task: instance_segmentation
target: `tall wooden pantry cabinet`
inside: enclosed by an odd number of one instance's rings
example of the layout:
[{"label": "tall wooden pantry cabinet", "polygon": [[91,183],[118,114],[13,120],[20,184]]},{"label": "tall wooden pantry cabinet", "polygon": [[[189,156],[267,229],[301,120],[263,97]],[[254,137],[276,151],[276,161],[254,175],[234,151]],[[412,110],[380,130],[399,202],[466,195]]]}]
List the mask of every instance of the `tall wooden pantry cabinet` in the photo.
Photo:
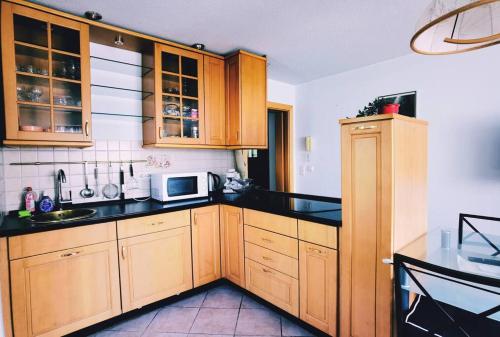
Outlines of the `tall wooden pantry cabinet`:
[{"label": "tall wooden pantry cabinet", "polygon": [[391,337],[392,323],[393,277],[390,262],[393,253],[425,232],[427,228],[427,122],[395,114],[341,120],[342,196],[342,226],[340,232],[340,337]]}]

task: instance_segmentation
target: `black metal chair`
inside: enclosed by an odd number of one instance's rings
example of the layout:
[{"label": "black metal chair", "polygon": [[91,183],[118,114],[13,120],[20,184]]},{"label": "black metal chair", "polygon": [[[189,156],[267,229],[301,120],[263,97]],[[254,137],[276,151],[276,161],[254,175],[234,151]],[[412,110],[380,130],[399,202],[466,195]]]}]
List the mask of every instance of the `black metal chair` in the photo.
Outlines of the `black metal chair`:
[{"label": "black metal chair", "polygon": [[[497,315],[495,320],[491,316],[500,313],[500,278],[455,270],[400,254],[394,254],[395,290],[397,333],[397,337],[427,337],[431,336],[450,337],[500,337],[500,322]],[[475,295],[483,294],[488,297],[488,306],[484,305],[481,309],[472,311],[445,303],[442,299],[444,287],[429,287],[433,283],[447,284],[449,289],[456,287],[471,292]],[[459,246],[467,239],[463,231],[464,222],[493,248],[493,256],[499,255],[498,247],[472,225],[468,219],[472,218],[485,220],[500,221],[500,218],[496,218],[465,214],[460,214],[459,227]],[[483,303],[477,302],[476,308],[481,307]],[[410,283],[412,283],[414,292],[410,292]],[[441,293],[435,289],[441,289]]]}]

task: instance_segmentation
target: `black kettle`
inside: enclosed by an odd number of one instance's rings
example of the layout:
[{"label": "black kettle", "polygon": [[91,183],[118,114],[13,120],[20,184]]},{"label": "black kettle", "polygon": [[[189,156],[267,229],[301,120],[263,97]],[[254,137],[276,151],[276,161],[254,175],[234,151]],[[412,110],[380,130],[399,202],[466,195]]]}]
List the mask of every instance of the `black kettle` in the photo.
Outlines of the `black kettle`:
[{"label": "black kettle", "polygon": [[221,180],[220,176],[211,172],[207,172],[208,174],[208,189],[209,193],[211,193],[215,192],[219,189],[221,184]]}]

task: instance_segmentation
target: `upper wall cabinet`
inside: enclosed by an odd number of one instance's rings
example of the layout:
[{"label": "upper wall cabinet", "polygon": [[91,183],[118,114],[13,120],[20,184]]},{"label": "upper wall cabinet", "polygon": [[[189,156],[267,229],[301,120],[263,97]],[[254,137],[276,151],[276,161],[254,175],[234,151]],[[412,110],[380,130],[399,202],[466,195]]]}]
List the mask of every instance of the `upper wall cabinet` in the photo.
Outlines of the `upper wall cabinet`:
[{"label": "upper wall cabinet", "polygon": [[267,148],[267,107],[266,83],[267,79],[266,72],[266,58],[241,51],[236,54],[226,59],[226,106],[227,110],[226,131],[226,145],[237,148]]},{"label": "upper wall cabinet", "polygon": [[90,83],[89,48],[89,29],[88,25],[18,5],[2,2],[1,25],[2,60],[5,113],[5,144],[17,145],[91,146]]},{"label": "upper wall cabinet", "polygon": [[206,144],[214,146],[224,146],[225,144],[226,119],[225,96],[224,60],[210,56],[205,55],[204,60],[205,99],[205,124]]},{"label": "upper wall cabinet", "polygon": [[154,72],[144,77],[143,88],[147,90],[153,89],[154,95],[145,99],[143,105],[143,115],[155,118],[144,123],[144,145],[179,144],[184,145],[205,143],[205,132],[203,55],[193,52],[174,47],[159,44],[155,44],[153,60]]}]

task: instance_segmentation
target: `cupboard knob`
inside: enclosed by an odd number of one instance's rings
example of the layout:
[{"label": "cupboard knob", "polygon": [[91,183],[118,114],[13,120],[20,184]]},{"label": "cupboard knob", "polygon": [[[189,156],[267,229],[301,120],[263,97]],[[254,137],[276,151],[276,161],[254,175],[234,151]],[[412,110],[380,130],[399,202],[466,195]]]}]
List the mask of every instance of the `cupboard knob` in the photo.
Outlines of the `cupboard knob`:
[{"label": "cupboard knob", "polygon": [[364,126],[358,126],[352,129],[355,130],[363,130],[374,129],[378,127],[376,125],[372,125],[366,126],[362,125]]},{"label": "cupboard knob", "polygon": [[393,264],[393,260],[390,258],[383,258],[382,261],[383,264],[391,265]]},{"label": "cupboard knob", "polygon": [[272,274],[274,273],[270,270],[265,268],[262,268],[262,270],[263,272]]},{"label": "cupboard knob", "polygon": [[319,254],[324,253],[319,249],[309,247],[308,250],[310,252],[314,252]]},{"label": "cupboard knob", "polygon": [[266,256],[262,256],[262,259],[268,261],[272,261],[272,258]]},{"label": "cupboard knob", "polygon": [[261,238],[262,241],[269,243],[273,243],[273,241],[269,239],[265,238]]},{"label": "cupboard knob", "polygon": [[81,253],[81,251],[75,251],[77,252],[73,252],[62,254],[59,256],[63,258],[65,257],[69,257],[77,255]]},{"label": "cupboard knob", "polygon": [[122,246],[121,251],[122,259],[125,259],[126,255],[125,257],[125,246]]},{"label": "cupboard knob", "polygon": [[159,139],[162,139],[162,129],[163,128],[159,127]]},{"label": "cupboard knob", "polygon": [[89,137],[89,123],[87,120],[85,123],[85,133],[86,137]]}]

